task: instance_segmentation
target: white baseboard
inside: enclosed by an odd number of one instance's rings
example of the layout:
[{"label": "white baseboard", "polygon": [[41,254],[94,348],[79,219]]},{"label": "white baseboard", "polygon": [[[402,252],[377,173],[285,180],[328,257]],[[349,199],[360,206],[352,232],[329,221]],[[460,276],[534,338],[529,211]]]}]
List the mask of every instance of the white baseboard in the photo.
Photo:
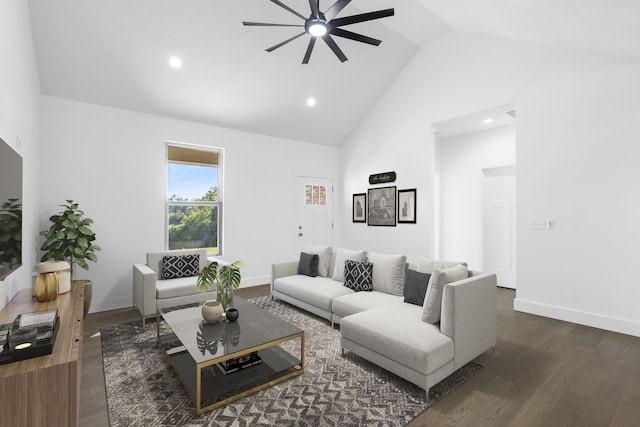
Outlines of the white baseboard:
[{"label": "white baseboard", "polygon": [[270,284],[272,278],[268,275],[264,275],[262,276],[246,277],[242,277],[242,279],[240,287],[243,288],[255,286],[259,285]]},{"label": "white baseboard", "polygon": [[618,318],[556,306],[515,298],[514,303],[514,310],[527,313],[588,326],[620,333],[640,337],[640,323],[624,319]]}]

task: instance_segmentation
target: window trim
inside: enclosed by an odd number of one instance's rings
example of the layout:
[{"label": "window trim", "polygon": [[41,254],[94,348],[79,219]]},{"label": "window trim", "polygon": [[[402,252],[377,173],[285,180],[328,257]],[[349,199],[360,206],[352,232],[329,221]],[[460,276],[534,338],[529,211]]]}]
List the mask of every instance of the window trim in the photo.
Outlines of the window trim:
[{"label": "window trim", "polygon": [[[164,246],[165,250],[169,250],[169,235],[168,231],[169,209],[169,205],[183,205],[187,206],[200,205],[216,205],[218,209],[218,252],[212,256],[221,256],[223,253],[224,240],[223,239],[224,234],[223,230],[224,220],[223,214],[224,186],[224,174],[225,150],[220,147],[209,146],[173,141],[165,141],[164,154],[165,158],[164,167],[165,178],[164,189]],[[168,175],[169,153],[169,147],[174,147],[205,151],[216,152],[218,156],[218,201],[215,203],[193,201],[189,202],[176,202],[170,203],[167,196],[167,192],[169,181]]]}]

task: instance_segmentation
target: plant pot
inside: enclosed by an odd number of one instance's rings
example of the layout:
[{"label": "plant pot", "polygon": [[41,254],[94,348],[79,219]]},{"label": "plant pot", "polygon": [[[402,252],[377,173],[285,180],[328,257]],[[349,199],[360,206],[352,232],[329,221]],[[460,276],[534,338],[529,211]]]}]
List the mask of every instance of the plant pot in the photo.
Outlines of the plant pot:
[{"label": "plant pot", "polygon": [[59,285],[58,294],[63,294],[70,291],[71,287],[71,281],[70,272],[68,271],[60,271],[57,273]]},{"label": "plant pot", "polygon": [[226,312],[226,317],[228,321],[233,322],[237,320],[239,316],[239,313],[237,309],[233,308],[229,308]]},{"label": "plant pot", "polygon": [[210,323],[214,323],[218,322],[223,314],[222,305],[218,301],[212,300],[208,300],[203,304],[202,309],[202,315],[205,320]]}]

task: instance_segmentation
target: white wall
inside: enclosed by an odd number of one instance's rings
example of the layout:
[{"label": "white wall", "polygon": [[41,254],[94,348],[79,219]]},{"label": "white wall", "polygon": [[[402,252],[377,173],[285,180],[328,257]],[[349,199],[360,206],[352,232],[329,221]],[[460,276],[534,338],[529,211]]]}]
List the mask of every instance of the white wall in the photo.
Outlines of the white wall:
[{"label": "white wall", "polygon": [[439,175],[440,193],[440,258],[450,260],[465,260],[471,269],[482,270],[482,197],[483,169],[505,166],[515,165],[516,153],[515,124],[496,128],[437,140],[437,150],[436,171]]},{"label": "white wall", "polygon": [[[430,124],[497,105],[516,103],[518,114],[517,158],[518,171],[517,194],[517,231],[518,285],[516,309],[640,336],[640,289],[636,280],[637,242],[640,238],[640,198],[634,196],[636,183],[640,181],[640,144],[640,62],[501,39],[454,32],[421,49],[354,132],[343,148],[342,178],[344,185],[341,213],[342,227],[340,245],[416,255],[430,255],[433,237],[432,212],[433,137],[430,131]],[[350,193],[365,191],[369,173],[397,170],[399,187],[418,187],[418,224],[381,230],[350,222]],[[553,231],[528,230],[528,218],[549,218],[557,220],[558,228]]]},{"label": "white wall", "polygon": [[38,260],[37,255],[38,193],[39,149],[40,142],[39,125],[39,100],[40,88],[27,1],[21,0],[2,0],[0,4],[0,137],[17,151],[23,158],[23,230],[22,235],[23,243],[22,266],[0,283],[0,310],[18,290],[31,286],[31,269]]},{"label": "white wall", "polygon": [[224,148],[224,202],[223,258],[232,261],[242,259],[248,263],[243,269],[243,286],[270,283],[271,262],[291,259],[295,256],[293,246],[294,173],[338,179],[338,149],[242,132],[233,130],[57,98],[42,96],[42,165],[40,229],[48,228],[48,218],[67,199],[74,199],[95,223],[93,228],[102,251],[98,253],[98,263],[90,265],[90,271],[79,269],[76,278],[91,278],[94,282],[92,312],[132,305],[132,264],[144,262],[146,252],[164,250],[165,199],[166,188],[165,141],[174,141]]}]

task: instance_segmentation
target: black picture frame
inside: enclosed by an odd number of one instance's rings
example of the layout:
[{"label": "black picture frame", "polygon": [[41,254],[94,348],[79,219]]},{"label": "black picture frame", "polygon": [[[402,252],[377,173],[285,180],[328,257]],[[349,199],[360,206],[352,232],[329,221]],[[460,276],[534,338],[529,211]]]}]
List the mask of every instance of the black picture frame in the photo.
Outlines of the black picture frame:
[{"label": "black picture frame", "polygon": [[366,193],[357,193],[353,195],[352,208],[352,221],[355,223],[365,223],[367,218],[367,208],[366,201],[367,197]]},{"label": "black picture frame", "polygon": [[410,189],[398,190],[398,218],[397,222],[400,223],[416,224],[416,203],[417,191],[414,187],[414,189]]},{"label": "black picture frame", "polygon": [[396,186],[389,187],[375,188],[368,189],[367,223],[370,226],[396,226],[396,218],[397,214],[396,203]]}]

